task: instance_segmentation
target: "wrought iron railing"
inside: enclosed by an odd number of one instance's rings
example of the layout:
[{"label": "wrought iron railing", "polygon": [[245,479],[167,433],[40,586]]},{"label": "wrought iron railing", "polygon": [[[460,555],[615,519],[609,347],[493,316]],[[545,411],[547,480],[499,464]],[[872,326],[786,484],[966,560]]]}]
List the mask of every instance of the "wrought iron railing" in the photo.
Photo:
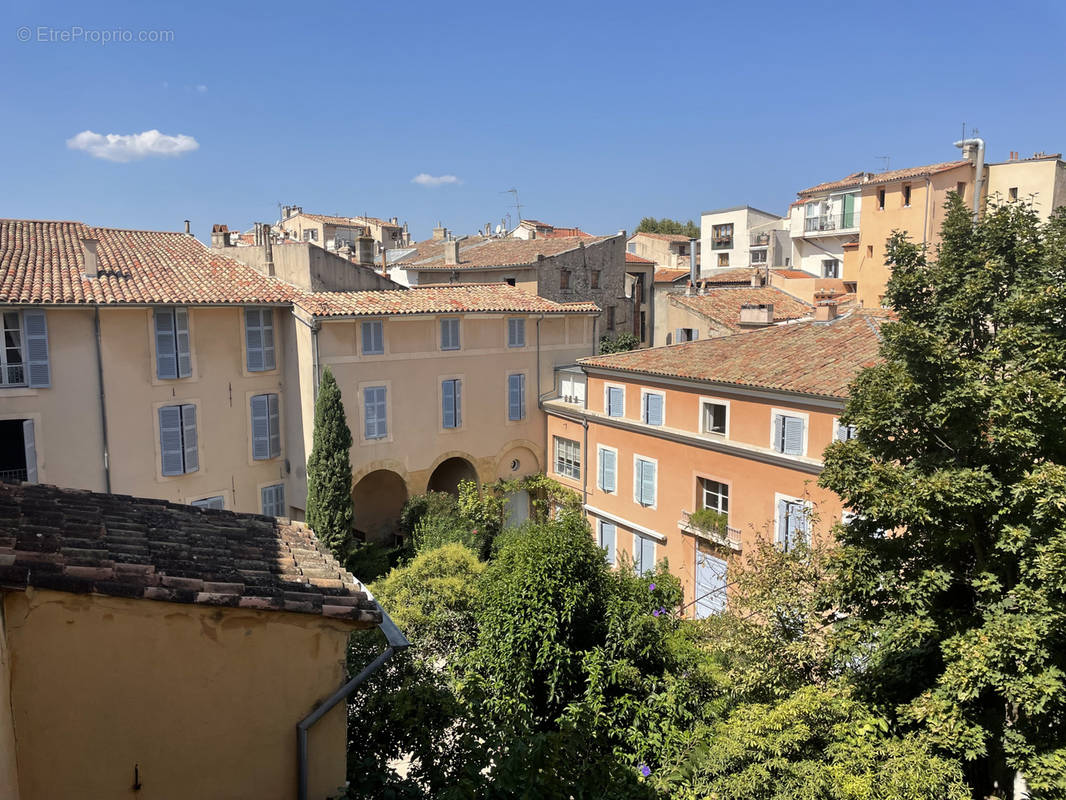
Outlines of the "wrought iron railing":
[{"label": "wrought iron railing", "polygon": [[682,519],[680,525],[682,530],[705,539],[710,542],[736,550],[741,550],[741,533],[739,529],[728,526],[717,529],[709,529],[694,525],[691,521],[692,512],[682,510]]}]

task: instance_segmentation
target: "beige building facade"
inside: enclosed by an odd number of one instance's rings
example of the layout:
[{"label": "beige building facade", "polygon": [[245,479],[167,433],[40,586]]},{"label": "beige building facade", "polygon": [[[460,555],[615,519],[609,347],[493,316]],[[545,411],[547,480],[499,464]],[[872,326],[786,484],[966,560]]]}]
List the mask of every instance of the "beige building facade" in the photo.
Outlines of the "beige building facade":
[{"label": "beige building facade", "polygon": [[780,216],[748,206],[738,206],[704,212],[701,216],[701,276],[706,277],[714,274],[714,270],[754,266],[765,267],[769,262],[772,231],[784,229],[784,224]]},{"label": "beige building facade", "polygon": [[988,179],[987,196],[990,201],[1007,202],[1015,201],[1030,202],[1041,219],[1046,221],[1055,210],[1066,205],[1066,163],[1059,154],[1045,154],[1039,153],[1027,158],[1018,158],[1016,153],[1009,161],[993,163],[988,166]]}]

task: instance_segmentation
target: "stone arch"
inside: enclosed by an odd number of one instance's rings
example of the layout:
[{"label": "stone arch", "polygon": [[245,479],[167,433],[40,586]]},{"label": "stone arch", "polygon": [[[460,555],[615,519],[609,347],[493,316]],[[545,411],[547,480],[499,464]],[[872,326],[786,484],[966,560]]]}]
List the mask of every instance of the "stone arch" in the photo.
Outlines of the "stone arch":
[{"label": "stone arch", "polygon": [[535,443],[521,438],[510,442],[501,449],[497,462],[496,479],[507,480],[525,477],[542,472],[542,467],[536,452],[540,449]]},{"label": "stone arch", "polygon": [[355,482],[352,490],[353,506],[353,528],[368,542],[391,544],[393,535],[397,532],[400,515],[408,498],[407,484],[403,476],[394,470],[383,468],[368,470],[360,479]]},{"label": "stone arch", "polygon": [[472,460],[462,455],[454,455],[441,459],[435,466],[428,481],[427,491],[436,491],[447,492],[457,496],[459,482],[463,480],[470,480],[480,485],[479,476]]}]

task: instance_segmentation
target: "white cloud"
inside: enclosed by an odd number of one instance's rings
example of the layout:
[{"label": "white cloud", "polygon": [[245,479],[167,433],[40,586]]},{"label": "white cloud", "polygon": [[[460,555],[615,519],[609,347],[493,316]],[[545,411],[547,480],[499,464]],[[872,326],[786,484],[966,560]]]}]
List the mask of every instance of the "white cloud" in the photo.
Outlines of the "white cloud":
[{"label": "white cloud", "polygon": [[411,182],[424,186],[434,187],[446,184],[459,184],[460,180],[457,176],[448,174],[436,176],[425,173],[420,173],[413,178]]},{"label": "white cloud", "polygon": [[165,135],[154,129],[136,134],[99,134],[86,130],[67,140],[67,148],[83,151],[94,157],[117,162],[128,162],[152,156],[178,156],[199,148],[199,144],[193,137],[182,134],[174,135]]},{"label": "white cloud", "polygon": [[196,86],[196,91],[200,93],[205,93],[208,91],[208,87],[205,85],[201,84]]}]

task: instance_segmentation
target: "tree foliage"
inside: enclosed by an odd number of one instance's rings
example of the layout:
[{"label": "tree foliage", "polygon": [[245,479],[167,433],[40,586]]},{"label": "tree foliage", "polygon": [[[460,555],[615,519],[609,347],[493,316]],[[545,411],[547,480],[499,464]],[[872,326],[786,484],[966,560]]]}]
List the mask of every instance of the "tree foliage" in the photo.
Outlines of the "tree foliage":
[{"label": "tree foliage", "polygon": [[855,381],[842,421],[858,426],[858,439],[829,446],[821,483],[839,494],[858,515],[843,529],[837,566],[837,605],[848,617],[837,626],[862,652],[865,666],[856,676],[867,698],[892,711],[892,723],[921,733],[945,752],[965,760],[975,796],[1007,796],[1015,768],[1024,772],[1034,799],[1066,795],[1066,426],[1066,212],[1061,210],[1042,226],[1032,210],[1018,203],[991,207],[976,224],[958,197],[951,196],[939,251],[933,259],[899,233],[890,239],[888,257],[894,271],[885,296],[897,319],[881,327],[883,363],[862,371]]},{"label": "tree foliage", "polygon": [[345,561],[351,546],[353,513],[352,494],[352,471],[350,461],[351,433],[347,424],[339,387],[330,369],[326,367],[323,373],[315,406],[312,448],[307,464],[308,491],[306,513],[306,522],[328,546],[339,560]]},{"label": "tree foliage", "polygon": [[621,332],[613,336],[606,334],[602,335],[599,342],[599,350],[600,354],[605,354],[630,351],[636,349],[640,346],[640,340],[633,334],[629,332]]},{"label": "tree foliage", "polygon": [[700,238],[700,232],[699,225],[692,220],[684,222],[667,218],[643,217],[635,232],[655,233],[677,235],[683,235],[689,238]]}]

